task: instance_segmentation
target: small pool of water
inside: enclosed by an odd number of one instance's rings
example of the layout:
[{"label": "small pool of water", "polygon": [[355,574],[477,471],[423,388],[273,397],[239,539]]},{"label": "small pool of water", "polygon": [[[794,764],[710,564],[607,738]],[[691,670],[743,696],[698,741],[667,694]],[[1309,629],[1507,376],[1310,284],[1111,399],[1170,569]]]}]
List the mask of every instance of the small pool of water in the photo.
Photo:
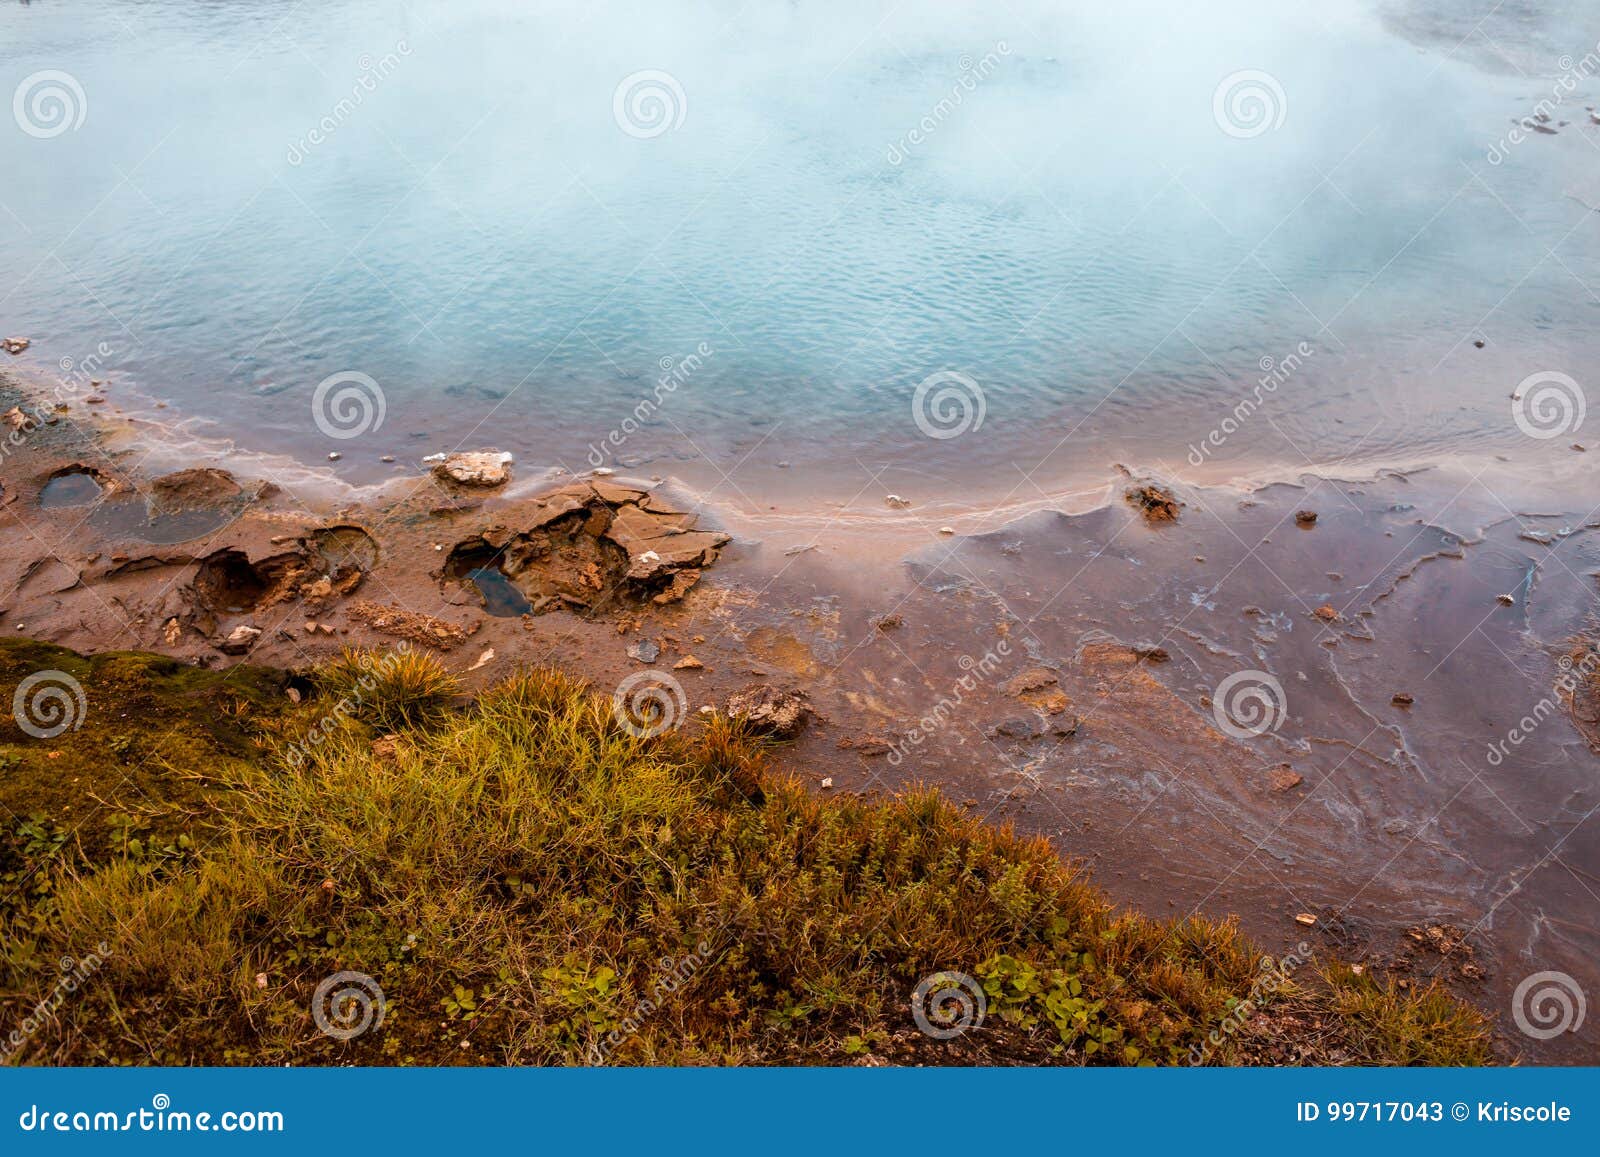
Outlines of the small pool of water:
[{"label": "small pool of water", "polygon": [[49,480],[41,490],[38,504],[45,509],[87,506],[96,502],[103,493],[102,488],[93,476],[87,473],[76,471],[59,475]]},{"label": "small pool of water", "polygon": [[496,617],[518,617],[532,611],[532,604],[504,573],[495,567],[478,567],[465,571],[465,577],[472,582],[483,597],[487,613]]}]

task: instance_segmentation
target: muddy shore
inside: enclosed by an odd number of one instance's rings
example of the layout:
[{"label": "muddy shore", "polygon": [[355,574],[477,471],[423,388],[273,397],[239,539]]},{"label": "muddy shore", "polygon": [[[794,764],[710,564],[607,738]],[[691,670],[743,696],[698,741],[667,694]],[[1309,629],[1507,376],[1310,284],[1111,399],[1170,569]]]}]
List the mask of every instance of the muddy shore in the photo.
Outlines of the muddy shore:
[{"label": "muddy shore", "polygon": [[[1600,708],[1590,686],[1600,522],[1579,494],[1521,509],[1462,466],[1383,472],[1356,481],[1308,476],[1247,491],[1131,474],[1109,478],[1103,492],[957,526],[916,498],[869,523],[833,516],[759,518],[703,505],[668,479],[553,475],[516,462],[503,485],[463,485],[416,461],[386,485],[345,493],[263,460],[194,453],[181,471],[118,418],[37,411],[16,382],[0,387],[6,453],[0,468],[0,606],[6,632],[83,650],[146,649],[219,669],[243,661],[301,669],[349,647],[410,643],[438,650],[472,687],[526,663],[557,663],[608,689],[645,670],[681,692],[686,716],[753,685],[804,691],[814,712],[781,762],[825,792],[887,792],[914,781],[935,783],[978,815],[1047,836],[1116,898],[1156,912],[1233,913],[1269,949],[1311,938],[1325,952],[1413,978],[1439,974],[1501,1019],[1507,1052],[1537,1063],[1594,1060],[1600,1023],[1542,1042],[1517,1031],[1511,996],[1526,975],[1560,970],[1600,993],[1600,826],[1594,825]],[[1148,483],[1173,497],[1163,516],[1124,496]]]}]

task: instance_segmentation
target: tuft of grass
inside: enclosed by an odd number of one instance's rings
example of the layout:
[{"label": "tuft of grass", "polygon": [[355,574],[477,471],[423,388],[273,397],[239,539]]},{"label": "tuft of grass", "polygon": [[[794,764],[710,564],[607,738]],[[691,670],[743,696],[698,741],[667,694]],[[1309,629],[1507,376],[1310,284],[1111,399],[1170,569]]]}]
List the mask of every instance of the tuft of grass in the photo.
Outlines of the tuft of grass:
[{"label": "tuft of grass", "polygon": [[1398,989],[1393,978],[1378,979],[1368,972],[1357,973],[1344,964],[1330,963],[1318,970],[1330,993],[1330,1005],[1340,1019],[1350,1028],[1348,1046],[1356,1052],[1356,1063],[1436,1066],[1461,1064],[1464,1057],[1483,1064],[1489,1060],[1483,1016],[1457,1000],[1437,981],[1409,992]]},{"label": "tuft of grass", "polygon": [[381,651],[362,651],[346,648],[339,658],[317,669],[314,680],[320,693],[329,700],[346,707],[351,715],[376,727],[391,731],[439,723],[452,699],[461,691],[459,682],[436,656],[403,645]]},{"label": "tuft of grass", "polygon": [[[457,713],[445,710],[454,684],[431,657],[364,689],[362,707],[292,763],[257,749],[174,855],[114,848],[104,858],[70,857],[51,871],[48,901],[0,914],[0,942],[28,944],[3,958],[0,1020],[19,1019],[53,984],[52,960],[106,941],[106,962],[17,1058],[78,1063],[592,1063],[1186,1063],[1236,1009],[1258,974],[1260,954],[1230,921],[1160,921],[1116,909],[1046,842],[975,821],[930,789],[881,800],[819,798],[767,764],[772,751],[723,718],[644,740],[618,726],[609,700],[555,670],[521,670]],[[1441,991],[1406,993],[1299,975],[1283,1001],[1296,1015],[1251,1019],[1251,1041],[1207,1053],[1218,1064],[1284,1055],[1258,1046],[1264,1036],[1294,1037],[1296,1060],[1459,1064],[1487,1060],[1485,1020]],[[384,999],[383,1023],[345,1043],[318,1031],[312,1008],[319,983],[337,972],[362,972]],[[922,982],[936,1006],[961,993],[986,1005],[986,1019],[947,1041],[917,1031],[910,1003]],[[326,711],[326,699],[255,720],[264,738],[291,738]],[[350,653],[316,677],[325,694],[351,697],[354,672],[369,672],[374,658]],[[60,831],[44,821],[28,833],[33,856],[60,847]]]}]

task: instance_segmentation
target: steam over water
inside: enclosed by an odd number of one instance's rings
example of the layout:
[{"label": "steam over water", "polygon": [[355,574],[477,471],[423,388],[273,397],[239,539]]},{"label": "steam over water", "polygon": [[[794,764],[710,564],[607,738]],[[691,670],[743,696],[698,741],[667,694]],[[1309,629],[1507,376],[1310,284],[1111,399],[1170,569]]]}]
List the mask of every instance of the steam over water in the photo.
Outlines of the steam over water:
[{"label": "steam over water", "polygon": [[[1599,20],[1558,4],[1540,17],[1470,6],[1056,4],[517,4],[494,0],[418,6],[372,0],[309,7],[53,1],[0,9],[0,87],[14,95],[0,217],[0,320],[35,343],[23,360],[52,374],[97,354],[121,403],[140,391],[248,446],[322,461],[363,482],[460,443],[514,449],[522,462],[676,474],[738,500],[796,485],[839,499],[886,481],[994,499],[1131,461],[1186,471],[1548,449],[1514,424],[1506,398],[1527,375],[1595,365],[1600,141]],[[383,403],[331,413],[317,386],[331,375],[364,375]],[[1249,421],[1226,421],[1249,396]]]}]

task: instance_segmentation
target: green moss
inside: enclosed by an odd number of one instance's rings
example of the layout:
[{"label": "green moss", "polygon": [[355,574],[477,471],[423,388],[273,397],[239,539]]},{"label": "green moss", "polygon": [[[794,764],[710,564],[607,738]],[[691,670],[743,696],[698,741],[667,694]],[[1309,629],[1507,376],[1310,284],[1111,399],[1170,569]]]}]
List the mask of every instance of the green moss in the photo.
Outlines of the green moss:
[{"label": "green moss", "polygon": [[[880,801],[821,799],[765,765],[765,749],[719,716],[646,741],[618,726],[608,701],[554,671],[524,671],[453,714],[429,697],[426,724],[387,737],[324,700],[292,709],[270,678],[163,669],[143,657],[109,656],[76,667],[109,717],[115,688],[178,725],[185,747],[167,749],[160,808],[188,807],[181,834],[108,831],[103,849],[50,874],[50,892],[6,911],[2,1014],[15,1020],[53,981],[52,960],[106,941],[110,958],[20,1058],[93,1063],[847,1063],[868,1056],[918,1062],[1183,1063],[1250,990],[1260,956],[1230,922],[1156,920],[1117,911],[1046,843],[973,821],[929,790]],[[1345,983],[1308,977],[1280,998],[1308,1016],[1282,1018],[1303,1060],[1350,1056],[1378,1062],[1474,1063],[1487,1059],[1483,1018],[1441,992],[1351,991]],[[317,1031],[310,1012],[319,982],[341,970],[367,974],[387,997],[382,1023],[344,1043]],[[945,1042],[915,1030],[909,1002],[921,983],[934,1013],[963,983],[937,973],[961,973],[982,990],[988,1019]],[[119,717],[52,740],[83,769],[93,727],[131,738],[118,768],[160,737]],[[19,839],[19,861],[64,855],[50,815]],[[217,735],[195,716],[219,694],[250,704]],[[1213,1060],[1249,1061],[1252,1046],[1230,1042]],[[411,671],[405,688],[432,687],[439,672]],[[1265,1015],[1251,1023],[1257,1037],[1275,1022]],[[360,1007],[335,998],[334,1016]]]},{"label": "green moss", "polygon": [[[209,796],[247,761],[259,760],[264,753],[257,724],[292,706],[284,693],[285,673],[247,665],[214,672],[148,653],[112,652],[89,658],[50,644],[16,638],[0,640],[0,685],[7,709],[0,715],[0,815],[34,816],[69,827],[89,860],[97,859],[110,848],[114,828],[137,816],[138,827],[175,838],[195,819],[212,812]],[[66,714],[39,718],[46,724],[68,721],[72,725],[49,739],[26,733],[12,707],[18,685],[33,675],[47,676],[44,685],[68,689],[56,706]],[[50,674],[55,671],[77,682],[82,699],[71,698],[70,684]]]}]

